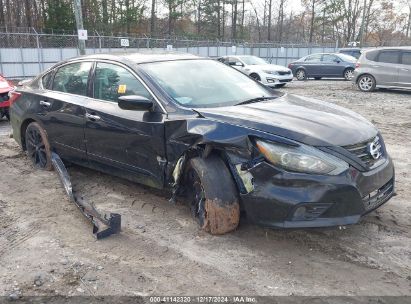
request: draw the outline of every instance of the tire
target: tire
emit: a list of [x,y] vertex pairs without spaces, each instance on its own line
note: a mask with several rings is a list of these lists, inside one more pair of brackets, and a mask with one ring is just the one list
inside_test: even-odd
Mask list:
[[191,208],[192,215],[197,221],[200,227],[205,231],[214,235],[221,235],[232,231],[236,229],[239,223],[240,217],[240,209],[237,189],[230,173],[224,162],[218,156],[212,155],[205,159],[198,157],[193,158],[188,161],[185,172],[184,181],[184,185],[186,196]]
[[36,122],[31,122],[27,127],[25,133],[25,142],[27,153],[34,166],[38,169],[42,170],[51,171],[53,168],[51,158],[51,151],[49,142],[45,130]]
[[308,79],[307,78],[307,77],[306,73],[304,69],[298,69],[296,72],[296,76],[297,80],[301,80],[300,81]]
[[314,77],[315,80],[321,80],[323,78],[321,77]]
[[285,86],[287,84],[284,83],[276,85],[277,88],[281,88]]
[[256,73],[252,73],[251,75],[250,73],[250,77],[257,81],[261,81],[261,77],[257,74]]
[[345,69],[343,75],[344,79],[348,81],[352,80],[352,79],[354,76],[354,69],[350,68],[346,68],[348,69]]
[[368,74],[366,74],[360,76],[357,81],[357,85],[359,89],[360,90],[364,92],[370,92],[375,90],[376,86],[376,82],[374,77]]

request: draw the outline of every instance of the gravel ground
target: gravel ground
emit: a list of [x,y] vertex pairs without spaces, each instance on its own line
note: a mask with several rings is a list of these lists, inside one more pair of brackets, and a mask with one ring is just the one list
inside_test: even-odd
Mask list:
[[69,169],[76,187],[100,209],[120,213],[123,217],[123,232],[100,241],[94,240],[90,225],[67,199],[55,172],[41,172],[34,169],[14,141],[7,136],[10,127],[6,121],[0,121],[0,295],[167,295],[411,295],[411,188],[411,97],[411,93],[399,92],[362,93],[352,88],[350,82],[326,80],[291,83],[281,90],[289,93],[309,96],[335,103],[357,111],[379,127],[396,165],[397,196],[378,210],[363,218],[359,224],[345,227],[324,229],[272,230],[243,223],[234,233],[218,237],[206,234],[199,230],[191,218],[189,208],[179,203],[175,206],[168,203],[168,194],[146,188],[127,181],[75,166]]

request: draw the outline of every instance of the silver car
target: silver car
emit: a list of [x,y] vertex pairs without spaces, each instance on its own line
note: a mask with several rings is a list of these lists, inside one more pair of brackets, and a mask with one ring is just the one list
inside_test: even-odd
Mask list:
[[387,89],[394,88],[411,90],[411,47],[391,47],[389,48],[379,48],[365,51],[358,60],[354,74],[353,81],[361,91],[368,92],[375,90],[377,88],[383,88]]

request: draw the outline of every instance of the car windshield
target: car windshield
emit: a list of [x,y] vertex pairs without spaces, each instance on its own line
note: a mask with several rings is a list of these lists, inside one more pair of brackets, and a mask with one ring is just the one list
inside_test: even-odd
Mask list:
[[246,65],[263,65],[268,64],[264,59],[254,56],[242,56],[238,58],[243,61]]
[[140,67],[177,103],[185,107],[196,108],[211,107],[230,106],[245,102],[253,99],[274,98],[278,96],[272,91],[259,84],[247,76],[228,66],[213,60],[194,59],[196,60],[181,60],[141,64]]
[[339,56],[343,61],[348,62],[354,63],[358,60],[354,57],[349,55],[343,54],[339,54],[336,56]]

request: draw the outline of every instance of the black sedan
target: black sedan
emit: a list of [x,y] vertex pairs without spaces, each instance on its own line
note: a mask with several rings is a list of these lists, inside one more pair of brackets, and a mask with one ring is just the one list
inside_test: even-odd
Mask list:
[[335,78],[343,78],[347,80],[352,80],[355,68],[356,58],[348,55],[336,53],[319,53],[317,54],[311,54],[289,64],[288,66],[292,71],[295,77],[299,80],[304,80],[311,78],[318,80],[324,77]]
[[257,224],[274,227],[313,227],[354,224],[365,214],[385,203],[394,194],[394,166],[387,152],[381,135],[371,123],[355,113],[343,108],[313,99],[289,95],[281,96],[241,73],[217,61],[184,54],[167,53],[159,54],[92,55],[60,62],[11,95],[11,120],[14,138],[27,153],[36,168],[48,170],[52,168],[50,156],[53,151],[66,161],[98,170],[157,188],[169,188],[172,195],[187,201],[194,216],[204,230],[214,234],[221,234],[234,230],[239,223],[240,213]]

